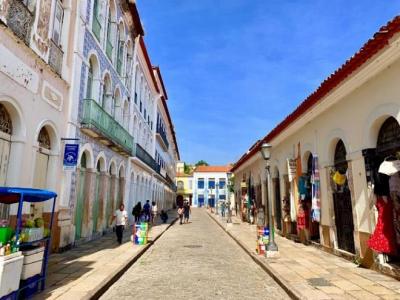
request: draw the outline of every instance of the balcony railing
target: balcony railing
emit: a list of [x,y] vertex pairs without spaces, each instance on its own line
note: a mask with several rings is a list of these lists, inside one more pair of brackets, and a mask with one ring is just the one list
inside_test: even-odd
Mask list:
[[63,54],[64,54],[60,47],[52,40],[50,40],[49,59],[49,64],[54,70],[57,74],[61,76],[63,60]]
[[150,154],[142,147],[137,143],[136,142],[135,149],[135,156],[139,159],[146,164],[155,171],[158,172],[159,168],[159,167],[156,162]]
[[133,137],[110,115],[93,99],[85,99],[83,109],[82,126],[85,131],[90,131],[96,135],[99,139],[109,141],[108,145],[124,152],[128,154],[128,155],[132,155],[133,151]]
[[25,44],[29,45],[31,33],[31,30],[33,22],[33,15],[34,8],[29,2],[26,6],[23,1],[19,1],[13,0],[15,1],[9,1],[9,4],[5,3],[5,7],[9,5],[8,9],[7,24],[10,29],[14,32],[14,34],[24,41]]
[[113,48],[112,43],[108,40],[107,39],[106,48],[106,53],[109,59],[112,61],[112,56]]
[[166,133],[167,132],[163,131],[161,126],[157,126],[156,132],[158,137],[159,136],[161,139],[161,140],[164,144],[165,149],[168,150],[169,146],[169,144]]
[[92,29],[93,33],[98,41],[100,42],[101,25],[100,21],[99,21],[97,16],[94,16],[93,20]]

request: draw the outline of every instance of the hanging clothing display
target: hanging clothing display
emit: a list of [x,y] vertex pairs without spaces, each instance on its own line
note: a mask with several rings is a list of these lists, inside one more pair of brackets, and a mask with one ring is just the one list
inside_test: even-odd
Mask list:
[[292,222],[295,222],[296,220],[296,212],[295,189],[293,184],[291,184],[290,187],[290,218]]
[[317,154],[313,154],[312,169],[312,175],[311,179],[312,189],[312,200],[311,215],[312,221],[316,222],[320,222],[320,214],[321,210],[320,197],[320,177],[318,163],[318,158]]
[[399,248],[400,244],[400,177],[398,172],[390,177],[389,182],[390,195],[393,202],[393,221],[394,229],[396,233],[396,242]]
[[300,200],[304,200],[306,198],[307,194],[307,177],[305,176],[300,176],[298,180],[298,188],[300,197]]
[[296,176],[296,160],[292,159],[287,159],[288,172],[288,176],[289,182],[292,182]]
[[374,232],[368,241],[368,246],[377,252],[387,254],[393,255],[397,253],[397,248],[395,238],[395,232],[393,224],[393,203],[391,197],[379,196],[376,204],[378,211],[378,219],[376,227]]
[[396,160],[390,161],[384,160],[379,167],[378,173],[385,174],[389,176],[393,175],[399,172],[400,172],[400,160]]

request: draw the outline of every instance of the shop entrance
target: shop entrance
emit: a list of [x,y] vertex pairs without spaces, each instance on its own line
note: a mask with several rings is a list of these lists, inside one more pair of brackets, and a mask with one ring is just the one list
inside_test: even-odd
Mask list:
[[281,201],[280,182],[279,175],[279,171],[277,171],[277,178],[274,178],[273,180],[275,195],[275,220],[277,229],[281,231],[282,229],[282,216]]
[[346,176],[348,168],[348,163],[346,159],[346,149],[342,140],[339,140],[336,145],[334,157],[334,171],[333,175],[334,185],[333,201],[334,203],[335,221],[337,234],[338,248],[351,253],[355,253],[354,238],[354,230],[351,195]]
[[82,154],[80,168],[78,172],[79,172],[79,179],[77,191],[77,197],[75,211],[75,237],[77,240],[81,238],[82,228],[83,215],[85,198],[86,182],[86,154],[84,151]]
[[[399,255],[400,249],[400,175],[398,167],[400,156],[400,126],[395,118],[389,117],[381,126],[378,136],[376,152],[374,176],[374,191],[377,197],[378,219],[375,231],[372,238],[376,251],[387,255],[387,262],[398,262],[400,257]],[[381,166],[385,163],[393,165],[397,171],[386,172]],[[385,247],[382,240],[389,241]]]
[[[11,145],[12,125],[11,117],[8,112],[4,106],[0,103],[0,185],[5,186],[6,184],[8,168]],[[9,209],[10,205],[0,204],[0,219],[8,219],[9,215]]]

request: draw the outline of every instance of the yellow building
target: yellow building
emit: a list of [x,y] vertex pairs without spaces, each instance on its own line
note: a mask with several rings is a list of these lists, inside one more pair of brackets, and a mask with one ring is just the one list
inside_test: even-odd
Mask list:
[[185,200],[189,201],[190,205],[192,204],[193,190],[193,173],[188,174],[184,173],[184,164],[183,162],[179,162],[178,164],[177,162],[176,184],[177,188],[177,197],[176,202],[178,206],[181,203]]

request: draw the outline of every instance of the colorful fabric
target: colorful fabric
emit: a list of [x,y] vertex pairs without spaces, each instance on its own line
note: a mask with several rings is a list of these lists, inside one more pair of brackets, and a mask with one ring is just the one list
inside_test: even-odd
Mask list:
[[376,205],[378,210],[378,219],[375,230],[373,234],[368,241],[368,246],[376,252],[394,255],[397,251],[395,235],[395,232],[393,224],[393,203],[390,197],[378,197]]
[[315,153],[313,156],[312,167],[312,175],[311,179],[312,189],[312,198],[311,215],[312,221],[316,222],[320,222],[321,207],[320,200],[320,178],[318,162],[318,157]]

